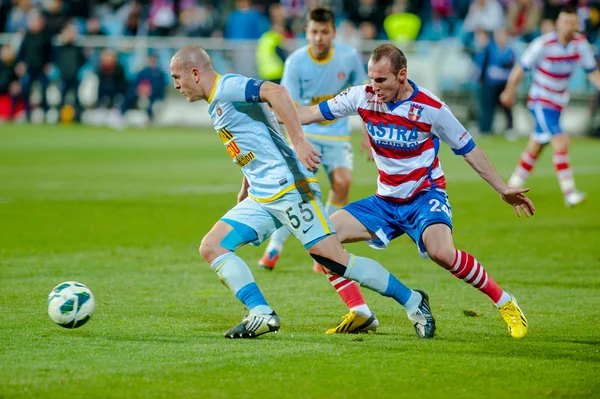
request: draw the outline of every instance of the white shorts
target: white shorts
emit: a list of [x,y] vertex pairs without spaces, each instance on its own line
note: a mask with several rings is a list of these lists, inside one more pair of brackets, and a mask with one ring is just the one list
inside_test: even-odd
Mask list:
[[[250,243],[254,245],[259,245],[270,237],[273,232],[282,226],[286,227],[303,245],[307,249],[329,235],[334,234],[335,230],[326,213],[321,200],[321,193],[316,183],[311,183],[312,194],[302,194],[294,190],[273,201],[267,202],[259,202],[249,197],[239,203],[222,217],[221,220],[231,225],[241,238],[244,244]],[[250,235],[248,228],[257,234]]]

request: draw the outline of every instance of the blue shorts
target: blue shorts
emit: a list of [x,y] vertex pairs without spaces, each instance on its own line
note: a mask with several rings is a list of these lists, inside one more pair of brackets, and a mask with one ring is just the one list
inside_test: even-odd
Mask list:
[[561,111],[544,107],[539,104],[535,104],[529,108],[529,109],[534,117],[536,124],[534,132],[532,134],[532,138],[540,144],[547,144],[553,135],[559,134],[563,132],[560,122]]
[[357,219],[360,223],[378,237],[367,243],[375,249],[383,249],[395,238],[407,233],[418,246],[419,252],[422,257],[427,257],[427,253],[422,239],[422,235],[426,228],[431,225],[441,223],[445,224],[452,230],[452,219],[451,208],[445,191],[437,190],[423,191],[409,201],[404,203],[389,201],[373,195],[358,201],[348,204],[344,209]]

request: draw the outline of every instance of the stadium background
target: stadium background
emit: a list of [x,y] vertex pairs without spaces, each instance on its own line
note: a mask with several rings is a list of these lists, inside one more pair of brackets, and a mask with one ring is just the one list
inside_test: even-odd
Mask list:
[[[54,123],[60,119],[61,98],[68,104],[74,104],[73,95],[60,96],[64,81],[60,71],[74,64],[78,70],[76,81],[82,106],[82,120],[88,124],[107,124],[115,128],[148,124],[148,117],[135,109],[145,109],[149,98],[157,101],[155,123],[165,125],[210,125],[204,112],[177,112],[186,106],[184,99],[174,96],[168,71],[170,58],[176,49],[185,44],[194,43],[209,49],[219,73],[235,72],[254,77],[269,78],[278,65],[268,67],[264,55],[261,63],[257,63],[257,50],[260,42],[267,53],[277,48],[278,63],[294,50],[305,43],[303,29],[306,9],[319,5],[330,6],[337,14],[337,39],[361,50],[366,63],[370,51],[383,40],[396,39],[408,56],[410,76],[417,83],[441,95],[469,130],[477,134],[481,70],[475,61],[476,53],[482,51],[481,41],[475,38],[477,31],[492,32],[505,26],[509,34],[509,45],[518,57],[533,38],[548,30],[560,7],[569,2],[562,0],[493,0],[477,2],[468,0],[347,0],[227,1],[159,0],[130,1],[2,0],[0,10],[0,42],[12,48],[17,59],[6,63],[5,69],[13,68],[20,62],[19,47],[28,28],[28,15],[41,14],[45,21],[42,33],[49,41],[52,37],[53,48],[43,61],[45,74],[49,81],[49,112],[33,111],[32,121]],[[571,111],[562,117],[566,129],[573,134],[596,134],[600,122],[593,116],[597,107],[597,93],[579,68],[570,82]],[[593,1],[576,1],[581,28],[593,45],[597,45],[600,16],[599,6]],[[522,100],[515,109],[515,129],[509,135],[526,135],[532,129],[532,120]],[[66,41],[66,26],[75,30],[73,43],[83,51],[83,60],[61,50]],[[142,71],[148,64],[149,54],[157,57],[158,69],[164,74],[164,81]],[[0,118],[7,118],[10,109],[6,91],[0,90]],[[116,61],[125,76],[100,71],[111,68],[110,50],[116,52]],[[506,124],[501,116],[495,119],[494,132],[506,131]],[[32,103],[40,102],[39,90],[34,85]],[[27,72],[14,77],[25,87]],[[61,119],[70,119],[72,112],[65,112]],[[148,83],[154,84],[154,95],[148,89]],[[525,97],[526,85],[521,85],[521,95]]]
[[[18,52],[29,18],[40,12],[55,46],[48,68],[50,109],[45,116],[36,104],[29,124],[20,106],[16,121],[0,124],[0,398],[61,398],[68,395],[95,398],[333,398],[362,397],[385,398],[592,398],[600,396],[600,342],[598,338],[600,289],[600,169],[597,163],[600,144],[596,138],[576,137],[571,154],[578,187],[589,194],[587,202],[571,210],[564,207],[548,150],[542,157],[530,182],[537,215],[520,220],[468,166],[443,145],[440,152],[453,210],[456,246],[472,251],[499,283],[516,294],[530,322],[530,334],[520,342],[510,338],[496,310],[477,292],[418,255],[413,243],[405,236],[381,253],[360,244],[351,245],[352,252],[374,257],[405,282],[429,292],[438,324],[436,339],[418,342],[408,321],[392,302],[367,291],[364,295],[382,323],[377,333],[364,336],[327,336],[322,332],[338,323],[345,309],[322,276],[310,272],[311,264],[299,243],[290,241],[277,269],[270,273],[255,267],[263,248],[243,248],[239,252],[251,268],[260,287],[283,320],[280,334],[243,342],[222,339],[222,332],[238,322],[244,310],[197,254],[198,243],[215,221],[235,203],[241,176],[214,135],[204,104],[189,104],[172,89],[168,74],[169,57],[185,43],[201,44],[211,51],[218,71],[260,76],[256,61],[257,39],[272,28],[284,36],[283,49],[289,52],[303,44],[303,16],[310,5],[330,5],[339,16],[338,39],[361,49],[366,58],[374,46],[388,39],[384,21],[390,14],[416,15],[421,26],[401,32],[409,38],[396,43],[408,54],[409,77],[440,95],[469,129],[476,134],[480,84],[474,60],[479,49],[472,30],[509,26],[512,46],[518,55],[565,1],[478,1],[503,12],[468,19],[475,3],[467,0],[395,1],[304,1],[258,2],[242,13],[233,1],[65,1],[0,0],[0,40]],[[96,295],[97,309],[90,323],[71,332],[52,324],[45,313],[46,297],[51,288],[67,279],[85,282]],[[493,134],[476,137],[504,178],[510,176],[533,123],[523,104],[527,84],[522,84],[513,134],[506,135],[504,118],[499,110]],[[76,74],[83,105],[82,124],[68,122],[74,114],[66,107],[60,116],[61,58],[61,31],[73,22],[86,60]],[[594,134],[597,125],[596,94],[580,69],[570,82],[573,98],[563,117],[568,133]],[[155,122],[149,123],[144,111],[150,92],[138,75],[151,54],[156,55],[166,88],[164,101],[157,102]],[[99,64],[105,48],[115,51],[127,82],[108,100],[97,101],[102,72],[115,71]],[[356,161],[351,201],[373,194],[377,170],[358,153],[359,135],[355,136]],[[599,15],[595,2],[576,1],[584,32],[596,46]],[[7,95],[0,98],[0,115],[8,116]],[[41,99],[37,82],[31,94],[34,105]]]

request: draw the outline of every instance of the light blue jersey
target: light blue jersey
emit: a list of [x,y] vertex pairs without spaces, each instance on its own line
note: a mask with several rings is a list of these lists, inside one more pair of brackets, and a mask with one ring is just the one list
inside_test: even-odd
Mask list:
[[[281,84],[287,88],[293,100],[300,105],[306,106],[315,105],[334,97],[348,87],[351,86],[364,84],[367,78],[363,64],[356,50],[346,45],[335,43],[331,47],[329,56],[323,60],[318,60],[312,56],[311,49],[308,45],[297,50],[287,58]],[[348,140],[351,129],[348,118],[340,118],[333,121],[326,121],[309,125],[303,127],[306,137],[314,139],[331,140]]]
[[240,75],[227,74],[217,76],[212,92],[208,100],[211,119],[224,145],[235,163],[240,166],[250,185],[249,196],[259,202],[267,202],[272,201],[297,188],[301,193],[309,190],[308,182],[318,182],[314,175],[303,166],[285,140],[280,130],[274,114],[260,100],[260,88],[264,81],[251,79]]

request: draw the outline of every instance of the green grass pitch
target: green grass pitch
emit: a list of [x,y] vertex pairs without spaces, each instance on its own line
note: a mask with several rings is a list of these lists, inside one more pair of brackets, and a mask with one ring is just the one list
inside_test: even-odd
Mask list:
[[[589,194],[589,200],[573,210],[564,207],[551,162],[551,152],[544,153],[529,186],[538,213],[532,219],[519,218],[463,161],[443,145],[441,155],[454,217],[456,246],[472,253],[506,290],[516,295],[530,322],[530,333],[523,341],[510,338],[498,313],[486,297],[431,262],[419,259],[415,245],[406,236],[396,240],[387,251],[375,251],[362,244],[349,245],[349,251],[378,260],[409,286],[428,291],[438,328],[435,340],[419,340],[401,308],[391,300],[365,290],[365,297],[382,322],[377,334],[325,336],[324,331],[338,323],[347,310],[324,277],[311,272],[311,262],[298,243],[290,239],[277,269],[270,273],[255,266],[264,248],[244,247],[238,254],[248,262],[264,295],[282,319],[282,331],[252,340],[226,340],[221,333],[241,320],[245,310],[196,253],[201,238],[235,202],[242,175],[213,132],[187,129],[158,129],[115,132],[95,127],[0,126],[0,398],[382,398],[598,398],[600,389],[600,141],[575,139],[571,156],[579,188]],[[52,323],[46,313],[46,296],[55,285],[68,279],[83,282],[95,293],[97,305],[92,321],[77,330],[66,330]],[[500,138],[478,139],[504,178],[509,175],[526,141],[511,143]],[[357,152],[352,200],[374,193],[376,168]]]

